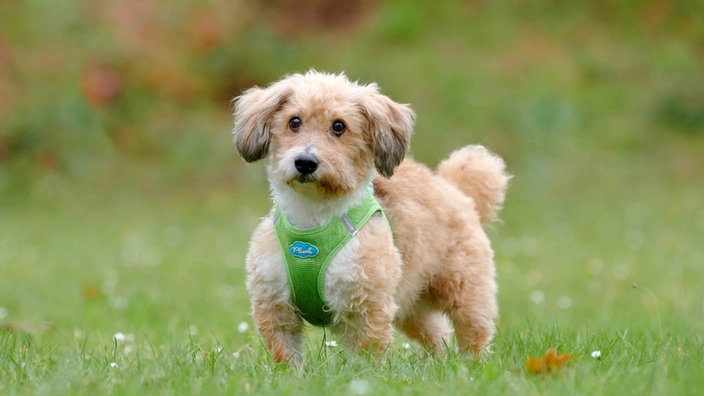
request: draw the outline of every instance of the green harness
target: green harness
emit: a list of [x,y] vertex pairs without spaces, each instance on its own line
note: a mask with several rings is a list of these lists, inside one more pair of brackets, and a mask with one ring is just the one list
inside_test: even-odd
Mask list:
[[304,319],[313,325],[326,326],[332,324],[332,313],[324,298],[324,279],[327,268],[331,261],[339,251],[358,231],[374,213],[379,212],[384,216],[382,209],[369,188],[362,202],[343,215],[335,218],[327,225],[306,229],[297,229],[290,224],[277,205],[274,216],[274,227],[277,239],[284,257],[293,301]]

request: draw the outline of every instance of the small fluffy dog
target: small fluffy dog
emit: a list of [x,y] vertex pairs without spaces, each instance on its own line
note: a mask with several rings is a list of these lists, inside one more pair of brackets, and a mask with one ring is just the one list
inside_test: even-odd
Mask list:
[[[244,161],[251,162],[270,157],[267,171],[275,206],[254,231],[246,260],[247,283],[255,326],[276,361],[299,363],[304,320],[331,328],[351,351],[382,350],[392,342],[394,326],[429,349],[442,349],[451,341],[451,320],[460,350],[480,353],[494,336],[497,311],[495,273],[492,248],[482,226],[496,218],[509,180],[503,160],[481,146],[467,146],[453,153],[440,164],[436,173],[406,157],[415,115],[409,106],[397,103],[380,93],[376,84],[362,85],[348,80],[344,74],[327,74],[314,71],[291,75],[265,88],[250,88],[235,100],[234,142]],[[329,247],[313,238],[319,232],[326,241],[334,239]]]

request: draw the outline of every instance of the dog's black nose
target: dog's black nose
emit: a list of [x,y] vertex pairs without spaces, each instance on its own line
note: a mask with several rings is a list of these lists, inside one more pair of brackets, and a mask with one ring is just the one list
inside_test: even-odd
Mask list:
[[296,168],[301,174],[306,175],[311,174],[317,170],[319,164],[318,160],[315,156],[309,155],[303,155],[295,158],[294,164]]

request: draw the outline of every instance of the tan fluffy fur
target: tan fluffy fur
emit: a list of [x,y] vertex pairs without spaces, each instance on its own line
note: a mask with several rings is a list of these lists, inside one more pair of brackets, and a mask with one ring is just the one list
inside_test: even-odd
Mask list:
[[[408,106],[396,103],[379,92],[376,84],[362,85],[349,81],[343,74],[335,75],[311,72],[288,76],[266,88],[252,88],[236,99],[234,141],[242,157],[249,162],[269,157],[268,174],[274,199],[292,224],[300,228],[319,226],[342,214],[359,202],[367,185],[371,182],[391,227],[378,215],[374,216],[333,259],[325,275],[325,298],[334,313],[333,330],[351,350],[382,350],[392,342],[394,325],[412,339],[431,349],[442,349],[449,341],[452,323],[460,350],[480,353],[494,335],[497,313],[495,273],[492,249],[481,223],[494,220],[503,200],[509,178],[502,160],[481,146],[468,146],[457,151],[441,163],[437,174],[410,159],[404,159],[413,127],[414,113]],[[303,321],[292,303],[282,255],[276,239],[270,213],[255,230],[247,257],[247,287],[250,294],[255,325],[276,360],[299,362]],[[319,161],[318,169],[309,177],[301,177],[293,162],[302,155],[313,156]],[[343,121],[347,128],[340,137],[332,133],[331,126],[334,121]],[[292,116],[302,119],[301,129],[294,131],[287,125]]]

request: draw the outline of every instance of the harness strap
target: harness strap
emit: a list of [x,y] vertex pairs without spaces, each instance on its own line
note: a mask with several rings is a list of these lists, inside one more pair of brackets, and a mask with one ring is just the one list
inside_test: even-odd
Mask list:
[[346,214],[345,214],[340,217],[340,218],[343,224],[351,236],[353,236],[357,234],[358,230],[355,226],[354,224]]
[[341,216],[335,218],[328,224],[318,227],[307,229],[298,229],[291,225],[285,215],[277,205],[273,217],[275,233],[285,260],[286,268],[293,301],[304,319],[314,325],[323,326],[331,324],[333,315],[324,297],[324,283],[325,273],[331,261],[343,246],[358,233],[359,229],[377,212],[384,213],[369,189],[362,202]]

